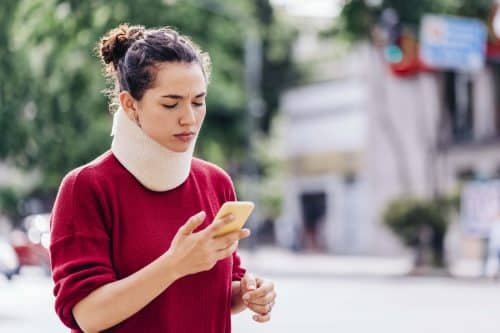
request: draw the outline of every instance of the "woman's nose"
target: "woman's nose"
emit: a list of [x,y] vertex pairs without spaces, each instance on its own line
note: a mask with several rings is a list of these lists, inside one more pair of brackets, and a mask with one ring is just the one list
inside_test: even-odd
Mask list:
[[188,106],[183,110],[182,115],[179,121],[180,125],[189,125],[196,124],[196,120],[195,113],[192,107],[190,106]]

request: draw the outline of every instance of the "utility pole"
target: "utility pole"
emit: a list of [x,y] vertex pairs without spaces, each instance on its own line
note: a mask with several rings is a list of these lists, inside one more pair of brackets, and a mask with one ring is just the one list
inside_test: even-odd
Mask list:
[[[247,152],[245,164],[246,190],[249,199],[255,202],[256,206],[249,222],[249,227],[253,229],[257,229],[262,218],[260,206],[260,198],[259,194],[260,178],[256,153],[256,146],[259,130],[259,123],[264,111],[264,104],[261,95],[262,61],[262,43],[258,29],[256,24],[250,24],[249,29],[245,30],[245,47],[244,51],[245,67],[245,78],[247,102],[246,123]],[[255,236],[250,238],[250,246],[253,250],[258,243],[257,235],[253,235]]]

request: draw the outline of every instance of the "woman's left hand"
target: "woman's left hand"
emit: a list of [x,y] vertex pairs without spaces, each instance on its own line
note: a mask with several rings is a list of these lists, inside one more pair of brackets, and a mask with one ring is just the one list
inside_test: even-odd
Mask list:
[[243,301],[246,307],[256,313],[253,317],[254,320],[261,323],[269,321],[272,309],[274,305],[277,294],[276,293],[273,282],[265,280],[247,273],[241,280],[241,293]]

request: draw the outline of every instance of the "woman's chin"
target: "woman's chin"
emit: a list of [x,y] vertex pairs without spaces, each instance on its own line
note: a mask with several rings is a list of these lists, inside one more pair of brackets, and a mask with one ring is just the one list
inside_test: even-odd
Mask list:
[[190,146],[191,146],[191,142],[177,142],[179,143],[171,144],[173,143],[163,144],[162,142],[162,146],[163,146],[169,150],[175,152],[179,153],[183,153],[189,150]]

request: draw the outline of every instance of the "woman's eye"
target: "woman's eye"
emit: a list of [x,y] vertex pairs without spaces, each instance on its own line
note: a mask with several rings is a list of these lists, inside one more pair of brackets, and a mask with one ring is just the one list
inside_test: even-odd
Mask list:
[[192,104],[197,107],[200,107],[204,105],[204,102],[199,103],[193,102]]
[[167,109],[173,109],[177,106],[177,102],[176,104],[168,105],[163,104],[162,106]]

